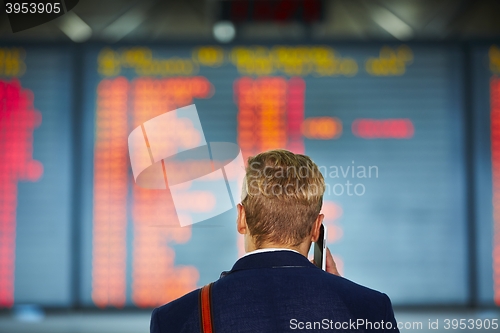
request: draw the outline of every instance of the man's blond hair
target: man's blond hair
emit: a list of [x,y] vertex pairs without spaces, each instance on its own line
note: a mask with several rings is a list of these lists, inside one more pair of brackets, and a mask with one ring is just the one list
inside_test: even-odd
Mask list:
[[307,156],[293,153],[286,150],[278,149],[261,153],[253,157],[249,157],[244,184],[242,204],[245,210],[247,223],[250,233],[254,237],[255,245],[259,248],[265,243],[278,244],[292,246],[298,246],[311,232],[312,227],[321,210],[325,184],[324,179],[316,164]]

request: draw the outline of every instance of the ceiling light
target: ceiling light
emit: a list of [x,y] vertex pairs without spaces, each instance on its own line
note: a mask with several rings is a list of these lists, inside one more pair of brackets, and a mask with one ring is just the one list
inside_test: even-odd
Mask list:
[[233,23],[229,21],[220,21],[215,24],[213,28],[213,32],[214,38],[218,41],[222,43],[226,43],[231,42],[234,38],[236,34],[236,30]]
[[77,15],[73,11],[68,12],[59,19],[58,24],[59,28],[74,42],[83,42],[87,40],[91,37],[92,33],[91,27],[87,24]]

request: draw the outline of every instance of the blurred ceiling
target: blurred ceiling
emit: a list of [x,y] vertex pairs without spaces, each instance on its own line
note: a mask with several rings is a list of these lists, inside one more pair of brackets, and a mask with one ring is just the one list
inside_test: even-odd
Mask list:
[[[486,39],[500,37],[500,0],[324,0],[323,21],[309,25],[296,22],[281,23],[273,22],[249,22],[236,25],[236,37],[238,41],[253,40],[283,40],[288,41],[309,39],[314,40],[411,40]],[[103,41],[107,42],[126,41],[215,41],[213,34],[213,26],[219,20],[222,2],[231,0],[81,0],[72,12],[52,21],[28,30],[13,34],[5,13],[0,14],[0,39],[7,41],[11,40],[28,41]]]

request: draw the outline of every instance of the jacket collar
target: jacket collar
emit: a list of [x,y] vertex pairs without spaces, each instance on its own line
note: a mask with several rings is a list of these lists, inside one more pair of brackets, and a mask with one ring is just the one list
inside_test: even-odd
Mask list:
[[297,267],[318,268],[313,264],[303,255],[293,251],[283,250],[279,250],[277,251],[256,253],[240,258],[234,265],[230,272],[223,272],[220,276],[224,276],[230,273],[240,270],[285,267]]

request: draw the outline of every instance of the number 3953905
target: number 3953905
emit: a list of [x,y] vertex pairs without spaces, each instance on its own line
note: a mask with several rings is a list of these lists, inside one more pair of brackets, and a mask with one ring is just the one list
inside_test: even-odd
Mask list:
[[57,3],[44,3],[34,2],[14,3],[6,2],[5,5],[6,13],[9,14],[13,13],[16,14],[40,14],[45,13],[50,14],[52,13],[57,14],[61,12],[61,4],[56,2]]

